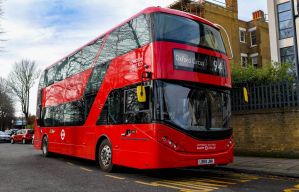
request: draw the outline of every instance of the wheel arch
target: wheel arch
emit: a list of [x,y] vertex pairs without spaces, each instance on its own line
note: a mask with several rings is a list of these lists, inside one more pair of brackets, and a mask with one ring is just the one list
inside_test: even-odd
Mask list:
[[[45,132],[42,136],[40,149],[42,150],[43,143],[42,145],[43,142],[43,140],[45,137],[49,138],[47,134]],[[49,143],[49,140],[48,141]]]
[[111,143],[111,140],[109,138],[106,134],[101,135],[99,138],[98,138],[96,146],[94,152],[95,156],[94,157],[95,161],[98,157],[98,155],[97,151],[102,142],[106,139]]

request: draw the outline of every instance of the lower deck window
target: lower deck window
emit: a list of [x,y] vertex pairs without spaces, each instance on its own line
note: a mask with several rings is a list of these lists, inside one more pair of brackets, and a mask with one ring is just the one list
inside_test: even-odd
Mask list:
[[112,124],[118,124],[141,123],[147,123],[151,121],[150,98],[150,87],[148,86],[145,88],[146,92],[146,98],[147,98],[146,102],[140,103],[137,99],[137,91],[136,86],[128,88],[125,88],[114,90],[110,93],[103,109],[101,113],[97,122],[97,125]]

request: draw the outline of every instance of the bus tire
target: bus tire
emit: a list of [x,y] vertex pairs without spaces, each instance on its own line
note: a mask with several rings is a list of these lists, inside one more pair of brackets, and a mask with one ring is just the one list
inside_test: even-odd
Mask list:
[[114,167],[113,163],[112,162],[112,148],[111,144],[108,139],[104,139],[99,146],[97,150],[97,154],[96,156],[97,160],[96,160],[99,165],[101,169],[102,170],[106,172],[112,172]]
[[41,146],[42,152],[42,156],[45,157],[49,157],[50,156],[50,152],[48,150],[48,140],[47,136],[44,136],[42,142],[42,148]]
[[22,144],[26,144],[26,140],[24,139],[22,139]]
[[13,138],[12,140],[11,138],[11,144],[14,144],[15,143]]

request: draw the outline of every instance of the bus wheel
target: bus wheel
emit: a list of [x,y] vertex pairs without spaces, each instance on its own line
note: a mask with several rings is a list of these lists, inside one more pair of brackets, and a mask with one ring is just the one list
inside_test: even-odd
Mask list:
[[42,156],[45,157],[49,157],[50,154],[48,150],[48,140],[46,136],[45,136],[42,141]]
[[14,144],[14,139],[11,139],[11,144]]
[[102,142],[98,148],[97,153],[97,162],[100,166],[103,171],[107,172],[111,172],[113,168],[112,159],[112,147],[110,142],[106,139],[102,141]]
[[24,139],[22,139],[22,144],[26,144],[26,140]]

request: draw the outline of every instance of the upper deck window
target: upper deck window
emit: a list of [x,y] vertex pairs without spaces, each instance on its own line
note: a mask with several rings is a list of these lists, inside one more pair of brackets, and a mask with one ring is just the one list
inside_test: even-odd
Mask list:
[[172,41],[186,44],[190,44],[194,46],[198,46],[207,48],[215,50],[226,54],[225,48],[220,33],[217,29],[205,24],[201,23],[200,22],[183,17],[169,14],[161,13],[154,13],[154,21],[155,39],[159,41]]
[[150,42],[150,19],[149,15],[141,15],[133,19],[121,26],[112,31],[109,35],[102,50],[96,65],[106,62],[135,49],[139,48]]

